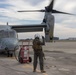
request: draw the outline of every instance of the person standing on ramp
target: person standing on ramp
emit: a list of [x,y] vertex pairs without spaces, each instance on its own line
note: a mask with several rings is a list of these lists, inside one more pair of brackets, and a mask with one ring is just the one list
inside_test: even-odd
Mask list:
[[38,34],[36,36],[35,34],[35,39],[33,41],[33,46],[32,47],[34,51],[34,57],[33,68],[33,72],[37,72],[36,71],[38,60],[39,57],[40,69],[43,74],[44,72],[45,74],[44,67],[44,63],[43,58],[44,54],[42,48],[43,43],[41,42]]

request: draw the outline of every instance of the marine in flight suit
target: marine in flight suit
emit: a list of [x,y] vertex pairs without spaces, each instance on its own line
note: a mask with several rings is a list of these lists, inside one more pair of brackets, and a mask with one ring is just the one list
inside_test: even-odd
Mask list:
[[44,70],[44,63],[43,58],[44,54],[42,48],[42,43],[39,38],[40,37],[35,37],[35,39],[33,41],[33,47],[32,45],[34,52],[34,57],[33,68],[33,72],[36,72],[37,65],[38,61],[38,57],[39,59],[40,69],[42,73],[46,72]]

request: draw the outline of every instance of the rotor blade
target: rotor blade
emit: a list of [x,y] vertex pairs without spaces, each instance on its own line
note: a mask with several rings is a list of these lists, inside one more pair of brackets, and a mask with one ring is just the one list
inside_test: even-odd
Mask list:
[[54,0],[52,0],[48,7],[48,8],[52,10],[54,5]]
[[45,8],[47,12],[51,12],[53,9],[54,4],[54,0],[52,0],[48,6],[46,7]]
[[54,10],[52,10],[52,13],[58,13],[65,14],[72,15],[76,15],[74,14],[73,14],[65,12]]
[[45,9],[41,10],[29,10],[17,11],[20,12],[51,12],[53,8],[54,2],[54,0],[52,0],[48,6],[44,8],[46,9],[44,10]]
[[17,11],[20,12],[45,12],[45,10],[24,10],[22,11]]

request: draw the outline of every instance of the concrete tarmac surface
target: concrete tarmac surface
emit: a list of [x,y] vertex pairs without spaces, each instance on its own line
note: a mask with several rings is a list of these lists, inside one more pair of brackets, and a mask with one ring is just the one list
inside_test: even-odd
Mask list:
[[[5,55],[1,55],[0,53],[0,75],[76,75],[76,42],[63,43],[63,44],[62,46],[62,42],[57,42],[59,43],[54,42],[56,43],[51,43],[47,45],[46,46],[44,50],[46,60],[44,60],[44,68],[46,72],[47,73],[41,73],[40,71],[40,67],[38,63],[37,70],[36,72],[33,72],[33,60],[31,63],[20,64],[14,57],[10,58],[11,57],[6,57]],[[32,61],[33,59],[33,53],[34,52],[30,51],[30,56],[32,57]]]

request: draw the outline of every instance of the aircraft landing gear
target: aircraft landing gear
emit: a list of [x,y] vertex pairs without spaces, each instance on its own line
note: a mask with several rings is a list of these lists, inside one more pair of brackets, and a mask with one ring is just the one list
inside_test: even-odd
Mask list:
[[13,52],[8,50],[8,48],[5,48],[7,56],[8,57],[13,57]]
[[13,53],[8,51],[7,52],[7,57],[13,57]]

